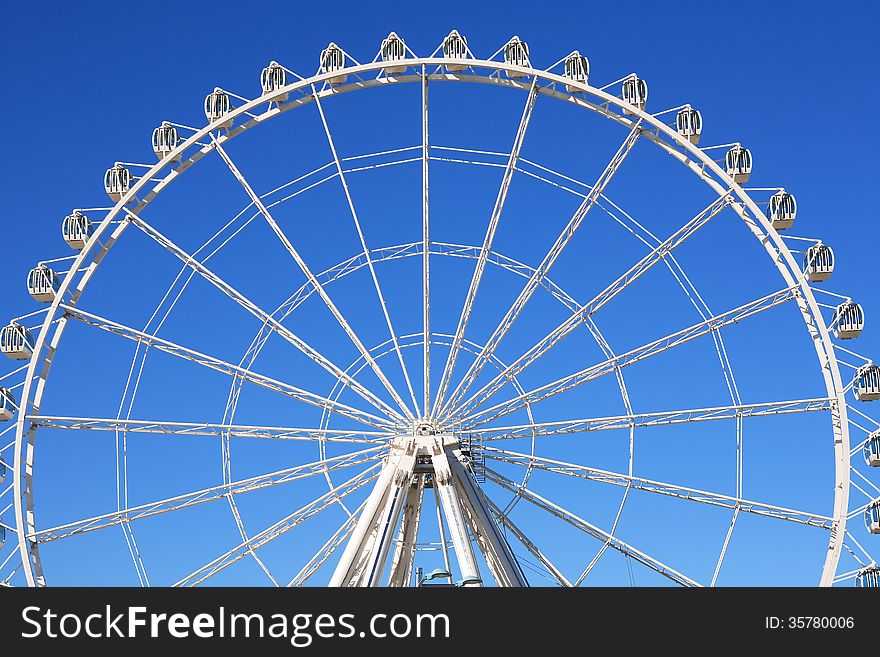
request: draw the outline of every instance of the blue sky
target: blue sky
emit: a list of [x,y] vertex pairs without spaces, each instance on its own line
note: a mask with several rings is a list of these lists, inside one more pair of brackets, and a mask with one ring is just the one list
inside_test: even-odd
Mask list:
[[[305,76],[314,73],[320,50],[333,40],[362,62],[370,60],[392,29],[418,54],[428,55],[453,27],[467,36],[474,54],[489,57],[514,33],[529,43],[533,64],[542,69],[577,48],[592,61],[591,83],[599,87],[634,71],[649,82],[649,112],[690,102],[704,114],[703,146],[741,141],[752,150],[755,166],[750,186],[783,186],[796,195],[800,212],[791,234],[821,238],[835,249],[837,268],[827,288],[860,300],[868,315],[864,334],[845,346],[868,356],[880,354],[875,277],[879,230],[868,197],[876,185],[878,138],[862,118],[877,102],[877,7],[853,2],[844,13],[801,3],[738,3],[736,8],[695,2],[552,8],[496,3],[444,3],[442,9],[340,2],[332,8],[267,2],[251,13],[234,3],[151,3],[138,6],[86,2],[73,6],[8,8],[0,45],[7,98],[28,101],[4,105],[6,217],[10,237],[0,267],[4,290],[0,319],[37,309],[23,282],[34,262],[70,254],[60,235],[61,219],[74,207],[106,206],[102,172],[116,161],[153,163],[149,134],[163,119],[201,127],[203,97],[217,85],[248,98],[258,94],[260,69],[273,59]],[[831,449],[826,415],[747,421],[744,492],[753,499],[826,513],[830,511]],[[743,400],[758,402],[822,395],[816,358],[795,308],[786,306],[724,332]],[[42,433],[36,468],[37,523],[48,526],[116,509],[114,434]],[[708,582],[730,520],[729,512],[633,492],[620,519],[620,536],[699,580]],[[728,210],[676,253],[709,307],[717,313],[780,288],[783,283],[758,244]],[[68,330],[50,379],[43,411],[61,415],[115,416],[132,358],[133,344],[79,325]],[[640,142],[607,190],[610,198],[662,240],[712,200],[707,190],[657,148]],[[751,516],[739,519],[719,583],[813,584],[817,579],[826,536],[816,531]],[[730,494],[734,470],[733,427],[722,423],[636,432],[634,468],[642,476]],[[177,261],[133,229],[118,244],[83,298],[83,308],[141,329],[180,269]],[[170,584],[240,540],[223,501],[142,522],[134,528],[151,582]],[[219,157],[207,157],[153,203],[143,217],[186,249],[194,250],[249,202]],[[541,97],[523,147],[523,156],[591,185],[626,135],[617,126]],[[330,155],[317,113],[308,105],[231,142],[228,150],[260,194],[328,162]],[[418,85],[333,97],[324,106],[341,157],[420,144]],[[522,94],[470,85],[437,85],[431,96],[432,144],[508,152],[525,100]],[[704,339],[626,371],[633,407],[639,412],[722,405],[730,401],[711,341]],[[220,483],[220,449],[216,440],[129,438],[130,502],[140,503]],[[131,417],[216,422],[223,418],[230,380],[160,354],[150,354]],[[621,352],[700,320],[666,268],[659,267],[596,316],[612,347]],[[237,364],[260,324],[197,277],[187,288],[159,335]],[[420,240],[419,165],[412,164],[351,175],[349,182],[370,248]],[[647,248],[607,214],[595,209],[550,276],[575,299],[584,302],[643,255]],[[355,254],[361,249],[336,179],[279,207],[275,216],[316,272]],[[480,244],[498,186],[500,169],[432,162],[432,217],[435,241]],[[560,190],[516,174],[494,248],[506,256],[535,266],[580,200]],[[304,282],[265,224],[253,222],[212,261],[211,267],[265,308],[274,309]],[[46,575],[56,583],[137,583],[124,537],[117,527],[45,548]],[[594,540],[520,501],[512,517],[573,578],[600,547]],[[619,507],[622,489],[538,472],[530,482],[534,489],[608,530]],[[419,257],[376,266],[399,334],[421,330]],[[315,478],[239,497],[244,523],[254,533],[326,491],[326,482]],[[619,471],[626,470],[627,438],[620,432],[548,440],[537,449],[544,456]],[[267,563],[287,580],[345,516],[333,508],[264,548]],[[388,338],[369,277],[362,271],[334,284],[331,295],[370,347]],[[541,421],[623,413],[614,379],[607,377],[535,407]],[[317,299],[311,297],[285,324],[344,367],[357,355]],[[254,364],[257,370],[326,395],[335,381],[275,336]],[[233,476],[243,478],[318,458],[314,446],[254,442],[233,446]],[[435,267],[434,330],[453,332],[474,261],[437,258]],[[240,423],[295,426],[318,422],[317,414],[265,390],[246,388],[234,419]],[[525,280],[490,266],[466,338],[485,341]],[[530,370],[522,385],[529,389],[604,358],[585,331],[577,333]],[[497,354],[509,362],[568,315],[557,301],[539,292]],[[595,584],[662,583],[652,572],[609,552],[587,581]],[[217,576],[216,583],[269,583],[250,559]],[[421,376],[420,347],[405,349],[411,377]],[[398,388],[404,383],[392,354],[381,365]],[[870,551],[872,539],[855,519],[852,532]],[[416,559],[427,571],[439,565],[435,551]],[[373,391],[382,388],[370,372],[359,377]],[[360,398],[347,391],[340,399],[363,408]],[[439,347],[433,361],[441,366],[448,352]]]

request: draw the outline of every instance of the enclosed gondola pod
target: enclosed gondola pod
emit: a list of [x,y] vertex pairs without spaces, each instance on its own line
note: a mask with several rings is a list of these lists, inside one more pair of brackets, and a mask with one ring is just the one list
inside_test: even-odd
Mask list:
[[[621,96],[624,102],[635,107],[641,111],[645,109],[648,95],[648,89],[647,84],[644,80],[632,75],[623,81],[621,89]],[[630,110],[625,108],[624,113],[630,115],[636,114]]]
[[797,208],[796,200],[793,195],[782,190],[780,190],[770,197],[768,204],[767,216],[774,228],[778,230],[788,229],[792,226],[796,216]]
[[12,359],[17,360],[26,360],[31,357],[33,350],[33,340],[30,331],[18,323],[14,321],[0,329],[0,352]]
[[71,214],[67,215],[63,220],[62,225],[62,237],[69,247],[78,251],[83,249],[88,241],[92,233],[92,224],[88,218],[78,210],[74,210]]
[[384,72],[389,75],[395,75],[404,72],[407,67],[405,62],[406,56],[406,47],[404,41],[392,31],[383,41],[381,45],[381,60],[387,64],[383,68]]
[[[457,60],[465,60],[468,56],[467,40],[463,35],[459,34],[456,30],[452,30],[443,41],[442,50],[444,59]],[[444,65],[448,72],[459,72],[464,70],[468,67],[468,63],[448,63]]]
[[750,150],[737,143],[726,154],[725,159],[726,173],[738,184],[743,184],[748,182],[752,167],[752,156]]
[[570,93],[580,93],[584,90],[578,84],[586,85],[589,79],[590,67],[588,59],[576,50],[566,57],[564,64],[564,77],[577,84],[566,84],[566,90]]
[[215,127],[223,129],[227,129],[232,126],[233,118],[229,115],[232,109],[231,99],[228,93],[219,88],[215,88],[213,92],[209,93],[205,98],[204,105],[204,112],[207,120],[211,123],[219,122]]
[[104,184],[106,192],[112,201],[119,202],[129,191],[131,187],[132,179],[130,171],[120,163],[116,163],[113,167],[109,168],[105,173]]
[[[261,88],[264,95],[273,93],[287,85],[286,70],[276,62],[272,61],[267,67],[262,70],[260,78]],[[289,96],[288,92],[274,96],[273,101],[281,103],[287,100]]]
[[[7,421],[12,419],[17,409],[17,401],[14,395],[9,389],[0,386],[0,421]],[[2,481],[2,475],[0,475],[0,481]],[[3,474],[5,474],[5,466],[4,470]]]
[[873,467],[880,467],[880,430],[877,430],[868,436],[863,447],[863,455],[867,465]]
[[835,312],[834,323],[834,331],[837,338],[842,339],[853,339],[858,337],[861,333],[865,324],[865,316],[861,305],[850,300],[840,303]]
[[701,112],[688,106],[678,112],[676,118],[676,130],[678,134],[696,146],[699,142],[700,136],[702,129],[702,119]]
[[874,401],[880,399],[880,367],[872,363],[869,363],[859,368],[857,372],[853,387],[855,396],[858,401]]
[[[503,49],[504,59],[505,63],[509,65],[524,68],[531,68],[528,47],[526,43],[520,40],[518,36],[513,36],[505,45]],[[508,71],[504,72],[508,78],[515,79],[524,77],[526,73],[522,71]]]
[[873,564],[864,568],[857,573],[855,579],[855,586],[859,588],[880,588],[880,566]]
[[833,272],[834,268],[834,253],[830,247],[820,242],[808,248],[804,257],[804,272],[807,278],[811,282],[821,282],[827,280]]
[[44,264],[40,264],[29,271],[27,278],[27,286],[28,292],[36,301],[45,302],[53,302],[60,284],[60,279],[56,273],[50,268]]
[[869,504],[865,510],[864,516],[866,527],[871,534],[880,534],[880,499],[878,499]]
[[328,80],[330,84],[343,84],[347,79],[347,74],[343,73],[345,66],[345,54],[339,46],[332,42],[320,53],[320,70],[322,74],[333,74]]
[[[179,134],[176,128],[167,122],[163,122],[160,126],[154,129],[152,135],[152,147],[158,159],[163,160],[173,152],[177,147],[180,141]],[[179,161],[182,154],[178,153],[172,159],[172,161]]]

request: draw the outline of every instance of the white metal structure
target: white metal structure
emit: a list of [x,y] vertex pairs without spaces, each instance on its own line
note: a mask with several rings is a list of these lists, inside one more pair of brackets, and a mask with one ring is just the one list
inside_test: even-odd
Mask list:
[[822,282],[829,279],[834,270],[834,253],[830,246],[818,242],[808,248],[804,258],[804,272],[809,282]]
[[62,237],[67,244],[73,249],[78,251],[83,249],[88,241],[92,231],[92,225],[88,218],[78,210],[74,210],[73,212],[65,217],[62,223]]
[[[16,320],[0,331],[0,351],[14,359],[26,359],[18,402],[2,387],[0,410],[16,406],[13,437],[0,455],[14,472],[1,523],[16,535],[0,556],[0,581],[45,586],[44,555],[76,536],[120,528],[139,584],[151,583],[148,561],[136,537],[142,519],[176,517],[209,502],[227,503],[234,522],[233,541],[218,545],[212,559],[190,564],[169,583],[185,586],[213,581],[245,563],[270,584],[299,586],[319,579],[333,586],[405,586],[440,580],[461,586],[529,586],[537,576],[560,586],[580,586],[613,553],[631,573],[633,563],[657,580],[685,586],[717,584],[740,517],[787,524],[820,537],[812,581],[824,586],[845,582],[870,585],[874,561],[848,529],[847,521],[863,513],[870,533],[880,533],[876,485],[856,468],[874,465],[876,422],[847,404],[849,388],[860,401],[880,398],[880,369],[865,359],[845,385],[831,328],[839,339],[856,337],[865,323],[861,307],[846,301],[832,316],[809,282],[827,279],[834,262],[808,256],[803,270],[777,229],[794,216],[793,200],[771,201],[768,214],[741,184],[751,176],[751,152],[735,143],[721,166],[706,148],[698,148],[703,118],[687,104],[656,114],[646,114],[647,84],[632,75],[624,79],[621,98],[589,84],[589,61],[576,51],[547,69],[536,69],[526,44],[514,37],[487,60],[474,57],[464,37],[453,30],[430,57],[418,57],[392,32],[369,64],[359,64],[332,42],[321,54],[318,74],[300,77],[273,61],[260,75],[261,95],[248,100],[217,88],[204,102],[207,125],[191,129],[165,123],[153,137],[155,165],[115,165],[105,176],[105,189],[115,204],[94,227],[78,212],[65,219],[64,238],[77,251],[39,318],[37,338]],[[822,511],[792,509],[771,499],[750,499],[743,488],[743,423],[805,414],[827,419],[823,454],[834,479]],[[747,403],[742,400],[723,337],[730,328],[785,306],[804,324],[822,396]],[[116,437],[117,508],[55,524],[40,524],[34,475],[37,438],[46,431]],[[778,275],[771,293],[712,312],[673,253],[721,213],[729,214]],[[117,416],[53,414],[51,390],[67,327],[127,343],[135,351]],[[646,143],[659,149],[709,190],[712,199],[659,239],[606,195],[633,148]],[[133,232],[179,266],[181,271],[142,330],[93,310],[84,294],[126,232]],[[529,160],[524,146],[536,103],[553,101],[600,116],[622,131],[620,144],[588,183]],[[629,499],[641,497],[725,513],[725,529],[709,576],[689,574],[688,559],[676,562],[628,539],[620,522]],[[726,422],[736,436],[733,488],[684,484],[636,473],[633,458],[636,432],[687,427],[710,434]],[[508,152],[435,144],[430,140],[429,91],[448,84],[480,84],[518,93],[516,130]],[[184,246],[151,213],[151,202],[204,158],[212,158],[247,201],[245,209],[197,250]],[[636,413],[625,379],[627,367],[702,341],[708,344],[729,395],[722,403]],[[408,83],[418,91],[421,133],[416,145],[348,156],[332,131],[334,97],[367,89],[391,89]],[[325,164],[266,193],[246,175],[229,144],[292,110],[311,111],[328,150]],[[142,502],[129,497],[129,464],[137,439],[214,440],[221,444],[223,482]],[[132,415],[149,354],[231,379],[224,415],[218,421],[140,418]],[[645,283],[653,268],[666,268],[700,317],[616,351],[593,318],[631,286]],[[590,296],[574,297],[549,275],[580,230],[602,212],[638,237],[645,253],[619,267],[619,276]],[[449,164],[491,168],[500,175],[480,244],[439,242],[431,237],[437,167]],[[260,327],[238,364],[160,331],[192,279]],[[576,196],[575,212],[552,224],[554,236],[526,264],[492,248],[515,176]],[[417,166],[420,240],[374,246],[353,179],[362,172]],[[302,283],[273,311],[264,308],[213,261],[251,221],[265,231]],[[355,255],[318,271],[284,212],[287,201],[325,183],[336,185]],[[324,490],[255,528],[239,500],[301,479],[326,483]],[[318,538],[290,576],[280,577],[262,550],[324,518],[331,508],[345,516]],[[258,442],[317,449],[318,459],[274,462],[273,471],[232,477],[235,445]],[[541,445],[576,440],[583,443],[623,434],[623,467],[611,470],[539,453]],[[513,513],[521,508],[596,544],[595,557],[560,566],[543,529],[531,532]],[[479,344],[471,339],[479,288],[496,274],[514,281],[516,296]],[[252,390],[320,414],[320,420],[306,426],[257,423],[240,406]],[[543,296],[561,317],[509,359],[498,348],[536,296]],[[606,522],[592,519],[576,493],[563,502],[538,484],[551,478],[622,494]],[[409,333],[392,309],[390,289],[413,281],[376,273],[408,261],[419,265],[417,326]],[[469,279],[459,315],[441,317],[431,305],[446,263],[467,264]],[[381,341],[364,338],[362,314],[339,302],[339,281],[359,276],[368,281],[369,300],[378,311]],[[555,405],[604,377],[620,400],[622,413],[598,415],[579,411],[590,399]],[[585,338],[601,356],[594,362],[554,358],[562,341]],[[313,306],[322,309],[336,332],[331,339],[289,320]],[[299,377],[307,366],[332,383],[322,394]],[[427,578],[415,578],[418,560],[432,556],[437,569]],[[279,346],[301,360],[271,362]],[[225,319],[210,326],[224,341],[229,337]],[[689,527],[677,525],[672,533],[686,541]],[[429,524],[438,537],[428,543],[422,538]],[[840,568],[841,559],[854,559],[854,569]],[[852,490],[868,499],[860,504],[849,497]]]
[[28,293],[37,301],[44,302],[50,302],[54,301],[57,290],[60,284],[60,279],[52,269],[44,264],[39,264],[28,273],[27,282]]

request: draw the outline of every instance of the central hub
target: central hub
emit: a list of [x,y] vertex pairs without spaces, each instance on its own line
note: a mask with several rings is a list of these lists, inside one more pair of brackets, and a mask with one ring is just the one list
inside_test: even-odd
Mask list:
[[419,421],[415,428],[415,435],[419,437],[423,437],[435,435],[435,427],[433,423],[429,421],[421,420],[423,421]]

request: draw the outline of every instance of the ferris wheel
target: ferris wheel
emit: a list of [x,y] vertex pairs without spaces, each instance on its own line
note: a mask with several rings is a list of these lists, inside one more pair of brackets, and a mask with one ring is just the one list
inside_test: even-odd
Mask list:
[[[27,291],[41,305],[0,328],[0,349],[11,365],[1,377],[2,462],[0,581],[9,585],[117,583],[187,586],[222,583],[352,586],[716,585],[748,583],[880,586],[876,541],[880,530],[880,424],[862,409],[880,397],[880,367],[848,346],[866,324],[863,306],[825,286],[838,264],[822,240],[791,235],[799,211],[793,194],[778,186],[751,187],[753,155],[741,142],[707,145],[702,114],[688,103],[648,110],[648,83],[634,72],[596,86],[588,58],[575,50],[544,69],[535,66],[527,44],[516,36],[487,58],[476,57],[464,36],[453,30],[429,56],[419,56],[392,32],[366,64],[331,42],[308,77],[274,61],[262,71],[258,96],[216,88],[203,101],[206,124],[165,121],[151,133],[155,158],[113,164],[102,181],[112,204],[84,202],[61,221],[61,237],[75,254],[39,262],[27,275]],[[734,262],[733,278],[718,279],[719,261]],[[631,179],[648,172],[657,180],[640,188]]]

